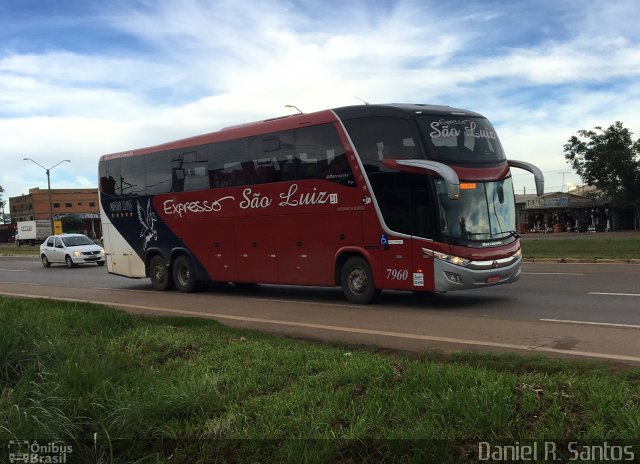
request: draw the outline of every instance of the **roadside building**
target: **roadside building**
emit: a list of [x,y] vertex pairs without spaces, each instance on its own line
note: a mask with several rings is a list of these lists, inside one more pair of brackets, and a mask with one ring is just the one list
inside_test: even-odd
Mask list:
[[[94,188],[91,189],[51,189],[51,198],[54,220],[61,220],[65,217],[71,217],[81,220],[83,224],[82,233],[92,237],[98,237],[102,236],[100,219],[98,189]],[[50,219],[49,194],[48,189],[32,188],[28,194],[9,198],[10,214],[13,223],[21,221],[44,219]]]
[[549,193],[539,197],[533,194],[527,195],[516,195],[516,208],[519,233],[602,232],[621,230],[631,230],[635,228],[633,216],[633,208],[616,206],[610,199],[597,196],[593,190],[585,190],[580,188],[567,192],[559,192]]

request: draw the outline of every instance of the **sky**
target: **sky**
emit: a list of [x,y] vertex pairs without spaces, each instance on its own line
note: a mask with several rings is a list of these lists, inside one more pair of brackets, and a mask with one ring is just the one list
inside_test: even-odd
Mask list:
[[[563,144],[580,129],[607,127],[618,120],[640,138],[640,10],[637,0],[598,1],[592,0],[448,0],[360,0],[285,1],[277,0],[1,0],[0,5],[0,186],[4,187],[3,199],[28,193],[29,187],[47,188],[45,169],[69,159],[51,170],[51,188],[97,187],[97,166],[100,155],[149,146],[220,129],[224,127],[293,113],[292,104],[307,112],[368,102],[443,104],[479,112],[493,122],[508,157],[537,164],[545,174],[547,192],[562,191],[582,183],[563,158]],[[533,176],[514,169],[516,193],[534,193]]]

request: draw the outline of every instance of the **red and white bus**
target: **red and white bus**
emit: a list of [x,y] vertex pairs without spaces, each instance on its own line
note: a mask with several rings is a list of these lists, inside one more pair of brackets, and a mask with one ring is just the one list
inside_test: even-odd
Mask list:
[[150,278],[155,289],[191,292],[206,282],[279,284],[317,286],[341,286],[348,301],[368,304],[383,289],[438,292],[485,287],[514,282],[519,279],[521,256],[510,167],[524,168],[534,174],[539,196],[543,191],[543,174],[532,164],[506,159],[493,126],[480,114],[444,106],[398,104],[353,106],[266,120],[147,148],[102,156],[99,165],[101,214],[108,272],[134,278]]

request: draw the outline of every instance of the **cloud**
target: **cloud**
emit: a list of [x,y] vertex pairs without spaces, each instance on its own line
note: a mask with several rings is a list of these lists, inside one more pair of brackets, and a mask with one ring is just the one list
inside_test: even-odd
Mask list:
[[[49,165],[66,158],[73,159],[69,182],[93,181],[100,154],[141,147],[291,112],[283,106],[292,103],[306,112],[358,103],[356,96],[373,103],[406,102],[446,104],[478,111],[494,121],[509,156],[534,162],[551,171],[565,168],[561,145],[577,130],[619,120],[640,135],[640,79],[640,33],[634,20],[635,2],[518,2],[352,1],[348,2],[218,1],[179,0],[175,2],[122,2],[93,6],[76,19],[57,15],[47,29],[30,27],[46,20],[34,13],[15,18],[29,18],[28,23],[12,22],[12,33],[25,35],[5,42],[0,57],[0,159],[19,162],[26,155]],[[8,197],[24,191],[36,179],[3,176],[0,180]]]

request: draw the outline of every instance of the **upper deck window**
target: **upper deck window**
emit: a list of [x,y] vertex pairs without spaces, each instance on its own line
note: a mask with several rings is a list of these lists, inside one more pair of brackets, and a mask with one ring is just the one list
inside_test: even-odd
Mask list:
[[483,163],[492,163],[504,161],[505,157],[496,132],[487,119],[479,117],[457,116],[422,115],[417,117],[418,122],[427,142],[428,158],[444,162]]
[[385,159],[418,159],[422,158],[417,147],[415,126],[411,120],[393,117],[374,116],[353,119],[345,121],[346,128],[364,165],[377,165]]

